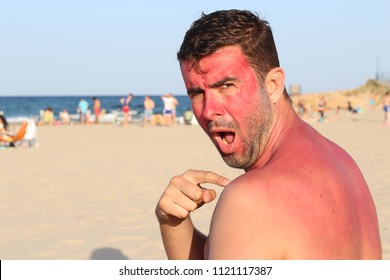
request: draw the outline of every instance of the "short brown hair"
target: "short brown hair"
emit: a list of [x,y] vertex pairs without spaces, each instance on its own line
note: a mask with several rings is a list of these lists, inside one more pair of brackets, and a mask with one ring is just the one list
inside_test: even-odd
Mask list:
[[259,78],[259,82],[263,81],[266,75],[271,69],[279,66],[279,60],[271,28],[268,22],[259,18],[259,16],[249,11],[233,10],[224,10],[211,13],[207,15],[202,13],[202,17],[195,21],[186,33],[182,45],[177,55],[178,61],[192,61],[196,68],[201,59],[213,53],[217,50],[223,47],[236,45],[240,46],[243,52],[247,57],[250,64],[255,70]]

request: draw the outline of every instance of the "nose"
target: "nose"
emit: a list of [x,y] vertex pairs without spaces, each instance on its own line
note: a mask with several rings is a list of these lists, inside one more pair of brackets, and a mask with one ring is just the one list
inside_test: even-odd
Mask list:
[[223,116],[224,112],[223,110],[223,106],[222,97],[216,93],[210,90],[210,91],[205,92],[203,107],[202,116],[207,120],[213,121],[214,120],[218,117]]

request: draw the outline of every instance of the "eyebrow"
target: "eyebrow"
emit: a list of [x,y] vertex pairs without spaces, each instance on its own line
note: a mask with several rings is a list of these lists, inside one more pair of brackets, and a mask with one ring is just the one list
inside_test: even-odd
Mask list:
[[[209,85],[210,88],[218,88],[225,84],[229,82],[235,82],[240,81],[238,78],[234,77],[226,77],[221,80]],[[194,94],[204,93],[204,91],[203,89],[199,87],[194,87],[196,88],[191,88],[187,90],[187,94],[189,95]]]
[[199,87],[195,87],[197,88],[191,88],[187,90],[187,93],[190,97],[190,95],[195,94],[203,93],[205,91]]
[[224,78],[222,80],[218,81],[215,83],[209,85],[210,88],[216,88],[220,87],[228,82],[235,82],[239,81],[239,79],[235,77],[228,77]]

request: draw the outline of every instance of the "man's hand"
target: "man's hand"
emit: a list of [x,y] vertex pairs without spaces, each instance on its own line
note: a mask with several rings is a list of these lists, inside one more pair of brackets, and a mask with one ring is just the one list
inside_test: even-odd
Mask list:
[[216,190],[203,188],[199,185],[206,182],[224,187],[229,184],[230,180],[220,175],[210,171],[194,170],[188,170],[180,176],[174,176],[170,181],[168,186],[162,195],[157,205],[155,212],[160,224],[176,225],[188,217],[190,213],[202,206],[204,203],[208,203],[212,201],[216,198]]

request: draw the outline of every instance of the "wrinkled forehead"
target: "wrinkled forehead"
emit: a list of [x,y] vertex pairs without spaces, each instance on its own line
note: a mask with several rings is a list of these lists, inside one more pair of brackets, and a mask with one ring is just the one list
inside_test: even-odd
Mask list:
[[240,47],[234,46],[225,47],[218,50],[210,55],[205,57],[198,61],[194,61],[190,60],[181,61],[180,65],[183,76],[194,75],[204,75],[209,74],[227,76],[233,76],[238,75],[240,71],[244,71],[250,68],[247,57],[243,54]]
[[209,65],[214,62],[213,67],[218,66],[218,64],[223,64],[227,62],[235,61],[248,62],[246,57],[241,50],[240,46],[227,46],[217,50],[213,53],[198,60],[185,60],[180,63],[182,70],[189,71],[206,72]]

